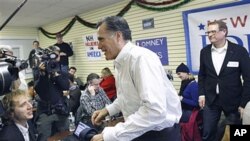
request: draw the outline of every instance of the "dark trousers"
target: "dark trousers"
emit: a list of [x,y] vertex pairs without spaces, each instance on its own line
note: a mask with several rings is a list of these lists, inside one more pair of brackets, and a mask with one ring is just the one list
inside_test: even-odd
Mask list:
[[222,138],[225,130],[225,126],[228,124],[241,124],[239,111],[236,110],[229,113],[224,112],[225,118],[218,126],[218,124],[220,120],[221,114],[223,110],[221,107],[216,104],[209,106],[206,105],[203,110],[203,133],[202,137],[203,141],[221,141]]
[[139,137],[134,139],[133,141],[181,141],[180,128],[179,124],[175,124],[173,127],[169,127],[164,129],[160,131],[149,131],[144,134],[143,135]]

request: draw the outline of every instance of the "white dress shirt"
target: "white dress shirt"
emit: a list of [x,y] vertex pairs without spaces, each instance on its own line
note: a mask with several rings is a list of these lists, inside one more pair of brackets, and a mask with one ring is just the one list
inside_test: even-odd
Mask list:
[[[215,48],[215,47],[213,44],[211,50],[212,55],[212,59],[214,67],[216,71],[217,75],[219,75],[220,71],[224,61],[226,54],[228,46],[228,41],[226,41],[225,45],[223,47],[219,48]],[[216,93],[219,94],[219,86],[217,83],[216,88]]]
[[25,141],[30,141],[29,134],[29,130],[28,132],[29,127],[27,123],[26,126],[27,124],[27,128],[20,124],[16,123],[15,123],[17,127],[18,127],[21,132],[23,136]]
[[107,110],[111,116],[121,111],[122,111],[125,121],[124,123],[119,123],[114,127],[106,127],[103,131],[103,136],[105,141],[129,141],[135,138],[140,136],[146,132],[153,130],[159,131],[163,129],[168,127],[172,127],[176,123],[178,123],[181,116],[181,107],[180,102],[175,89],[172,84],[167,77],[163,67],[160,61],[158,56],[153,52],[145,48],[136,46],[129,41],[123,48],[117,57],[114,62],[116,74],[117,99],[110,105],[107,106]]

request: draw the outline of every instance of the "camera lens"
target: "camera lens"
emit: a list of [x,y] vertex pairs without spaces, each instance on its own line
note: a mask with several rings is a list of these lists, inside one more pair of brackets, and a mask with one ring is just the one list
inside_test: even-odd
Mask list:
[[12,82],[12,78],[10,72],[9,74],[8,68],[9,64],[5,62],[0,62],[0,69],[1,67],[0,72],[0,96],[4,94],[5,93],[6,93],[10,91],[10,87]]

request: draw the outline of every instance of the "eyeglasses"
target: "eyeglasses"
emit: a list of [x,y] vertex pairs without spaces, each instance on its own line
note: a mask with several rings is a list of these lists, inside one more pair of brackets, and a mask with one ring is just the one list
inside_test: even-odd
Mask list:
[[209,35],[211,32],[211,34],[215,34],[221,30],[210,30],[212,31],[208,31],[207,30],[206,35]]

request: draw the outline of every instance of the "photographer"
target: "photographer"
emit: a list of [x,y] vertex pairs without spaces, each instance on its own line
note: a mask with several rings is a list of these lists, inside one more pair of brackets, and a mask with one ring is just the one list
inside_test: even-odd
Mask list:
[[39,72],[36,68],[37,64],[40,62],[39,57],[37,57],[36,53],[39,52],[41,52],[43,50],[40,46],[39,41],[35,41],[37,40],[33,41],[33,48],[30,52],[29,56],[28,60],[29,58],[29,63],[31,70],[32,68],[33,75],[33,79],[36,80],[37,80],[37,76],[39,76],[38,72],[39,74]]
[[54,133],[66,130],[68,130],[68,126],[69,122],[68,121],[69,107],[66,101],[67,101],[67,97],[63,96],[63,91],[65,90],[69,90],[69,83],[68,79],[67,74],[60,72],[60,67],[58,70],[56,63],[58,63],[60,59],[60,54],[59,56],[60,49],[56,46],[52,46],[48,49],[52,51],[50,52],[49,53],[51,57],[51,53],[56,53],[52,56],[56,55],[55,59],[50,59],[42,61],[38,68],[39,68],[39,74],[38,78],[35,82],[35,89],[40,98],[38,102],[37,110],[37,114],[38,116],[36,122],[36,123],[40,141],[44,141]]

